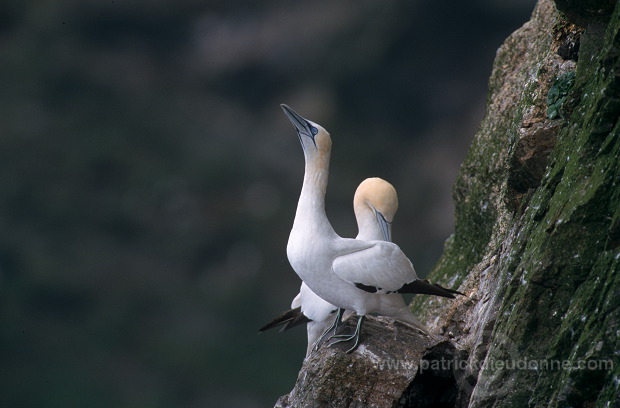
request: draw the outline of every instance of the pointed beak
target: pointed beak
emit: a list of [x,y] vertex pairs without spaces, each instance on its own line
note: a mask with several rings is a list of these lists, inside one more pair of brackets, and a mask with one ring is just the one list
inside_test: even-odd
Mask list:
[[314,141],[314,136],[317,132],[317,129],[312,126],[309,121],[304,118],[298,114],[288,106],[285,104],[281,104],[282,109],[288,118],[294,126],[300,137],[303,135],[309,137]]
[[391,242],[392,240],[391,227],[391,223],[385,219],[382,213],[378,211],[374,211],[379,225],[384,237],[384,240],[387,241]]

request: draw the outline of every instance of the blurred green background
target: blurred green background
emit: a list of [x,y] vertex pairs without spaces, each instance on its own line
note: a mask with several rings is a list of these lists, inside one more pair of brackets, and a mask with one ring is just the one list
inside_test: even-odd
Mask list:
[[9,407],[267,407],[292,388],[305,351],[305,330],[256,335],[257,328],[287,307],[299,288],[299,280],[287,263],[285,248],[303,176],[303,156],[296,134],[278,105],[283,102],[330,130],[334,142],[327,212],[336,230],[345,237],[357,234],[351,203],[356,186],[365,177],[380,176],[392,182],[399,192],[400,206],[394,225],[394,239],[407,252],[422,277],[431,269],[452,229],[451,185],[484,111],[486,85],[495,52],[505,37],[529,18],[535,0],[413,1],[287,1],[6,0],[0,4],[0,82],[0,406]]

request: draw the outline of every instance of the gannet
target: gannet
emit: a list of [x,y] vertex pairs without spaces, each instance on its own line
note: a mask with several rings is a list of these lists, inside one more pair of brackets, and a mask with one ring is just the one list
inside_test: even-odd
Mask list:
[[417,326],[421,326],[413,317],[400,296],[388,296],[403,293],[429,294],[451,298],[460,293],[419,279],[411,262],[396,244],[386,241],[343,238],[336,234],[326,216],[324,200],[328,181],[329,165],[332,144],[330,135],[323,127],[302,117],[286,105],[282,104],[282,108],[296,130],[305,155],[305,170],[302,188],[292,228],[287,245],[287,256],[292,267],[308,288],[322,299],[340,309],[335,322],[336,325],[343,309],[355,311],[359,317],[355,332],[349,336],[335,335],[342,341],[354,340],[354,346],[346,352],[351,352],[357,347],[362,324],[367,313],[391,316],[410,322]]
[[[390,183],[380,178],[375,177],[366,179],[358,186],[354,195],[353,206],[358,228],[356,239],[367,240],[380,240],[391,241],[391,226],[398,207],[398,200],[396,191]],[[291,310],[285,312],[260,329],[259,333],[275,326],[282,325],[281,331],[294,327],[299,324],[307,322],[308,345],[306,355],[307,357],[314,347],[328,330],[332,322],[331,316],[338,308],[320,297],[310,290],[306,284],[302,282],[299,294],[294,299],[291,305]],[[390,310],[380,314],[390,315],[410,323],[425,332],[429,333],[410,312],[400,294],[379,294],[387,299],[382,303],[390,305]],[[392,314],[394,310],[400,311],[397,315]]]

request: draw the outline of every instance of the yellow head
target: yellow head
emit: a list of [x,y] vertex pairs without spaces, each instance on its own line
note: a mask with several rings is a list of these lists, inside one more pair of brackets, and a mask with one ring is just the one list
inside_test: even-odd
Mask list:
[[377,177],[364,180],[358,187],[355,193],[354,200],[354,209],[358,225],[359,232],[358,239],[381,239],[391,241],[391,225],[398,208],[398,200],[395,188],[389,182]]

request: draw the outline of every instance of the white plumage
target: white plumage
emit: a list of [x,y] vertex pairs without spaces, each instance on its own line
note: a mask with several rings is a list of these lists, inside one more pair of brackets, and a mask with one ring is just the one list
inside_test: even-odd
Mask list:
[[[370,178],[363,181],[358,187],[355,193],[353,203],[358,229],[357,240],[391,240],[391,225],[398,207],[398,200],[396,191],[391,184],[381,178]],[[333,313],[337,310],[335,306],[321,298],[309,289],[303,282],[299,293],[295,298],[291,306],[294,309],[300,306],[300,312],[312,321],[307,323],[308,340],[307,355],[312,351],[313,346],[331,325],[333,320]],[[381,303],[391,306],[386,312],[377,312],[379,314],[397,317],[416,326],[426,332],[426,330],[410,312],[400,294],[391,295],[379,295],[387,298]],[[397,315],[393,316],[396,309],[398,311]]]
[[418,279],[412,264],[396,244],[379,240],[346,239],[336,234],[326,216],[324,199],[328,180],[331,140],[329,133],[319,125],[303,118],[286,105],[281,106],[295,127],[305,155],[305,170],[303,184],[293,225],[287,247],[287,256],[292,267],[306,285],[316,294],[329,303],[339,308],[355,311],[360,317],[356,332],[349,338],[356,340],[351,352],[357,345],[361,324],[365,315],[370,313],[391,316],[421,326],[407,308],[401,296],[395,293],[425,293],[454,298],[453,293],[458,293]]

